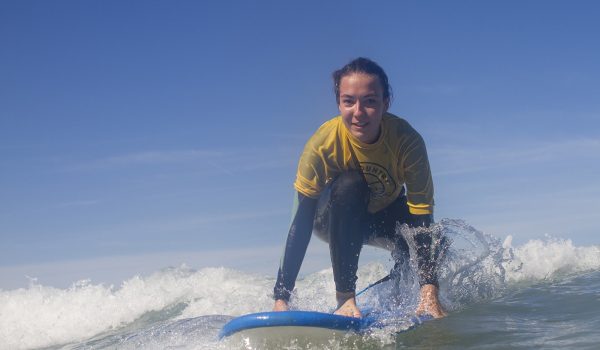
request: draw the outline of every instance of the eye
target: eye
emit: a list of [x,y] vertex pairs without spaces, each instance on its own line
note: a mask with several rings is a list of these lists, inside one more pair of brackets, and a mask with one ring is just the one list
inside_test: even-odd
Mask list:
[[343,101],[342,99],[342,104],[345,106],[351,106],[355,103],[352,100],[348,99],[344,99]]

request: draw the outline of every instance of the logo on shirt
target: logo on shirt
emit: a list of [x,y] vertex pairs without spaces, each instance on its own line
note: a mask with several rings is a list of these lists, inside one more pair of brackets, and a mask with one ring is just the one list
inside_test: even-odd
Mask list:
[[396,190],[397,185],[386,169],[379,164],[367,162],[361,162],[360,165],[363,173],[370,189],[372,200],[391,196]]

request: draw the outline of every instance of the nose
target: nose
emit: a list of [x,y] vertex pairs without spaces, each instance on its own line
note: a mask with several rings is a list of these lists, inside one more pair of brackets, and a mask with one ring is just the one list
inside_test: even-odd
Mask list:
[[354,110],[353,113],[355,117],[363,117],[366,113],[364,106],[360,101],[357,101],[354,106]]

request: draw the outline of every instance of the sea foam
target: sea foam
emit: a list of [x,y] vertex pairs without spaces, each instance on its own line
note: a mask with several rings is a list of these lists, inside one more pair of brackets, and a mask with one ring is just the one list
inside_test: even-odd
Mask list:
[[126,281],[119,287],[92,284],[88,281],[79,281],[67,289],[59,289],[34,283],[28,288],[0,292],[0,349],[25,349],[49,346],[84,340],[100,333],[121,328],[139,319],[142,315],[167,309],[179,304],[184,304],[184,315],[229,314],[240,314],[270,307],[271,301],[266,292],[270,286],[267,279],[224,268],[207,268],[195,271],[186,266],[159,271],[147,277],[136,276]]
[[[271,292],[275,277],[248,273],[225,268],[204,268],[196,270],[183,266],[158,271],[148,276],[134,276],[117,287],[80,281],[65,290],[41,285],[33,281],[28,288],[0,291],[0,349],[27,349],[71,344],[76,349],[77,343],[114,335],[122,348],[135,348],[143,344],[150,348],[158,348],[178,344],[185,348],[216,348],[218,343],[216,338],[217,328],[231,316],[268,310],[272,307]],[[600,269],[600,246],[577,247],[569,240],[552,239],[534,240],[513,248],[510,236],[503,241],[478,231],[460,220],[446,220],[438,224],[452,242],[440,266],[440,287],[444,304],[453,311],[471,303],[499,296],[507,288],[563,278],[567,276]],[[334,288],[331,267],[299,278],[291,307],[328,312],[334,308]],[[387,274],[387,268],[381,262],[362,265],[358,273],[358,290]],[[359,303],[375,306],[390,297],[393,290],[381,284],[359,298]],[[418,285],[413,275],[412,282],[402,287],[401,293],[412,296],[399,302],[406,307],[414,307]]]
[[535,281],[559,278],[563,276],[588,271],[600,269],[600,246],[594,246],[580,247],[574,246],[571,240],[565,239],[549,238],[545,240],[531,240],[521,246],[513,248],[511,243],[512,237],[508,236],[504,243],[504,248],[513,252],[513,259],[509,260],[506,278],[510,282]]

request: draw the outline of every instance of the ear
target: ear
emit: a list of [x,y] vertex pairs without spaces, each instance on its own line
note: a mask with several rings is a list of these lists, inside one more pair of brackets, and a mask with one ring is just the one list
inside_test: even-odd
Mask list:
[[385,98],[383,102],[384,102],[384,112],[387,112],[390,106],[390,98],[388,97],[389,98]]

